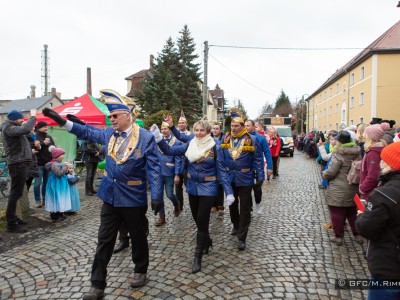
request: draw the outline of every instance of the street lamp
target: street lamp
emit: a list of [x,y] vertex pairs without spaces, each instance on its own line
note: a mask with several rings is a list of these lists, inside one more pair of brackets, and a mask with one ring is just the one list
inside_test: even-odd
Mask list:
[[309,101],[306,101],[304,97],[307,96],[306,100],[307,99],[311,97],[310,96],[309,94],[303,94],[301,98],[303,99],[300,101],[305,101],[307,104],[307,133],[309,130],[309,108],[310,104],[309,106]]

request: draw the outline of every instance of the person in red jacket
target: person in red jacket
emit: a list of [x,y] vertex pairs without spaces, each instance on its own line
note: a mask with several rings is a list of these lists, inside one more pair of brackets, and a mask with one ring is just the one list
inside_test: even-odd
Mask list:
[[268,140],[272,158],[273,164],[273,177],[271,178],[275,179],[278,175],[279,177],[278,168],[279,160],[281,145],[281,140],[277,133],[277,131],[275,127],[270,127],[269,132],[269,140]]
[[385,147],[385,143],[381,140],[385,132],[383,124],[374,124],[376,125],[371,125],[365,128],[364,135],[365,145],[364,143],[365,154],[361,163],[360,176],[359,191],[362,198],[368,201],[369,195],[378,185],[378,178],[380,174],[380,163],[381,159],[380,155],[383,148]]

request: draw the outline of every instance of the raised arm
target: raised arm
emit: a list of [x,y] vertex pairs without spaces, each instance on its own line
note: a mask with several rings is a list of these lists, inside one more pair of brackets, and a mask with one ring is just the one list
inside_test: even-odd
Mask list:
[[180,141],[184,143],[186,143],[188,142],[196,136],[193,134],[187,135],[183,133],[181,133],[175,126],[171,126],[173,127],[170,127],[171,131],[176,138]]

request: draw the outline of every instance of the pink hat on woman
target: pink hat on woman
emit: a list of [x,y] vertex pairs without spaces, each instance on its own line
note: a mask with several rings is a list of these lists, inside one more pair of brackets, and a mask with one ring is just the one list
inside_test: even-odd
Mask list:
[[388,123],[385,123],[381,124],[377,124],[371,125],[365,128],[365,133],[374,141],[379,141],[383,136],[385,132],[384,131],[384,127],[386,127],[386,126],[382,124],[386,124]]

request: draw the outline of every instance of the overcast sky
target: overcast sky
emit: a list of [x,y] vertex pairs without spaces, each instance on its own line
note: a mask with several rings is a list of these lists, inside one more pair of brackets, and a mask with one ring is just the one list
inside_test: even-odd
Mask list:
[[[400,11],[395,0],[345,0],[327,1],[315,0],[279,1],[275,0],[223,1],[157,0],[153,1],[119,0],[112,1],[98,0],[73,0],[65,1],[43,0],[3,1],[0,11],[0,99],[19,99],[28,97],[31,84],[37,85],[37,95],[41,95],[41,54],[44,44],[49,45],[50,67],[50,87],[55,87],[64,99],[86,94],[86,67],[92,67],[92,86],[94,96],[99,96],[98,90],[105,88],[115,89],[123,94],[127,93],[126,77],[149,66],[149,54],[157,56],[170,35],[175,41],[182,27],[187,24],[197,45],[199,61],[203,65],[203,44],[206,40],[212,45],[278,48],[365,48],[400,19]],[[226,48],[210,46],[208,86],[213,89],[217,83],[225,92],[226,98],[232,103],[234,99],[241,99],[250,116],[254,118],[267,100],[273,104],[282,89],[294,103],[305,94],[311,94],[328,78],[361,50],[308,51],[300,50],[261,50]]]

